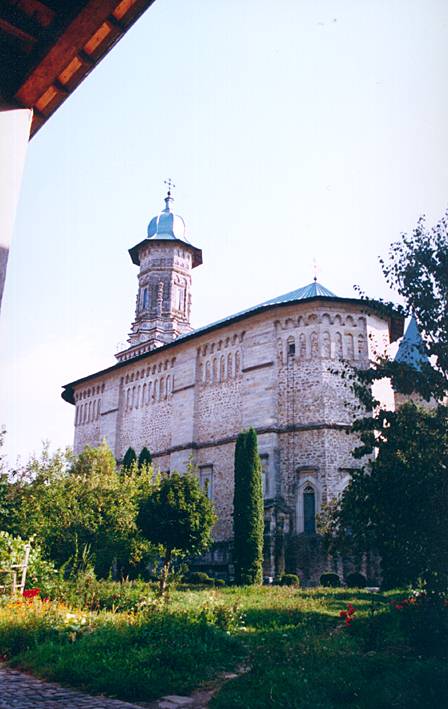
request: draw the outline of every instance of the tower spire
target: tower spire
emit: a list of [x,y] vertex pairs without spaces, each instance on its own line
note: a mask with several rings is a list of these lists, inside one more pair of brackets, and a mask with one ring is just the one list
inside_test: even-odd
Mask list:
[[168,178],[168,180],[164,180],[164,184],[166,184],[168,188],[167,192],[167,196],[164,198],[165,204],[165,212],[171,212],[171,204],[174,200],[171,194],[171,188],[175,188],[175,184],[172,182],[171,178]]

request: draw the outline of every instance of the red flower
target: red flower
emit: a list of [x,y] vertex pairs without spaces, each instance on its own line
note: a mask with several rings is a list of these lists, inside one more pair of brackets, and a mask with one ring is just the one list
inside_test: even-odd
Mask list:
[[395,604],[395,606],[394,606],[396,610],[401,610],[403,609],[403,605],[401,604]]
[[29,599],[34,598],[40,594],[40,589],[38,588],[33,588],[31,589],[27,589],[23,591],[23,597]]
[[339,614],[339,617],[344,618],[348,617],[347,616],[347,611],[343,610],[341,610]]
[[352,621],[352,618],[349,616],[348,615],[345,619],[345,623],[346,625],[350,625]]
[[347,612],[349,616],[352,616],[355,612],[356,614],[356,609],[354,608],[352,604],[348,604],[347,608],[348,608]]

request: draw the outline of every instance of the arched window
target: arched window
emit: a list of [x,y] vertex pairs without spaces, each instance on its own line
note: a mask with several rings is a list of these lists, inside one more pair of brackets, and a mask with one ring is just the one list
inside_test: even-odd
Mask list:
[[340,332],[336,332],[335,337],[335,346],[336,356],[342,358],[343,356],[343,347],[342,336]]
[[241,363],[240,352],[237,350],[235,354],[235,376],[239,377],[238,376],[240,373]]
[[348,359],[353,359],[354,357],[354,339],[352,334],[347,334],[346,337],[346,354]]
[[233,377],[233,360],[232,353],[229,353],[227,357],[227,378],[230,379]]
[[313,487],[307,484],[303,492],[303,503],[304,525],[304,533],[310,535],[315,533],[316,529],[315,519],[316,513],[315,493]]
[[225,358],[223,354],[220,359],[220,376],[219,378],[221,382],[224,382],[225,380]]

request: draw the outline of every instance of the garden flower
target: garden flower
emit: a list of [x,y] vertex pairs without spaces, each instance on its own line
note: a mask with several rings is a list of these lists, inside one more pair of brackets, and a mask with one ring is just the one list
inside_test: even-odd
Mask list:
[[30,588],[32,589],[27,589],[23,591],[23,594],[22,594],[24,598],[31,599],[37,597],[40,593],[40,589],[38,588]]

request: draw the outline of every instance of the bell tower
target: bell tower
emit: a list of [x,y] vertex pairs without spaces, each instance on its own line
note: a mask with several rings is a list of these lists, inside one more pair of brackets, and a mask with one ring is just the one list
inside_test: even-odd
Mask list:
[[202,264],[202,251],[191,244],[185,236],[185,223],[183,218],[173,213],[172,208],[173,199],[171,191],[173,186],[169,179],[165,207],[161,213],[151,219],[147,232],[147,237],[129,250],[132,262],[140,268],[138,276],[138,289],[136,301],[135,318],[128,338],[129,348],[117,355],[118,360],[126,359],[140,353],[144,344],[144,351],[151,350],[174,340],[181,335],[190,332],[192,269]]

